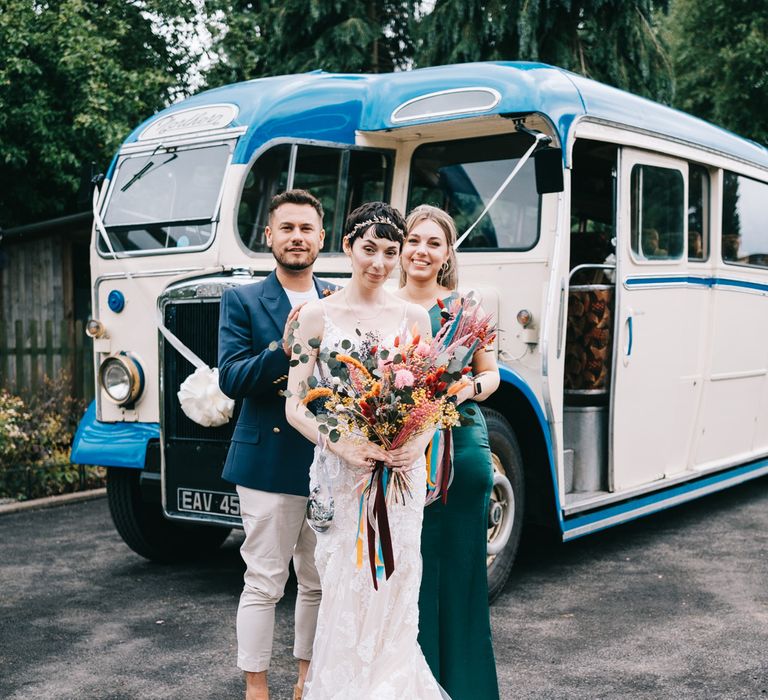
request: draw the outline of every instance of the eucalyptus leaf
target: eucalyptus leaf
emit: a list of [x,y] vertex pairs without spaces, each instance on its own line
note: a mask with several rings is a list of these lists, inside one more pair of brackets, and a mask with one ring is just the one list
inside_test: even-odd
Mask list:
[[316,349],[320,347],[321,343],[320,339],[314,337],[309,339],[308,344],[310,348]]
[[329,430],[328,426],[324,424],[320,424],[318,427],[318,431],[324,435],[328,435],[329,434]]
[[336,429],[332,429],[329,434],[329,438],[332,442],[336,442],[340,439],[341,435],[340,431]]
[[301,354],[299,358],[299,361],[302,363],[307,363],[309,360],[309,355],[305,354]]
[[291,367],[295,367],[299,365],[299,361],[295,359],[293,359],[289,361],[289,366]]
[[351,343],[348,339],[344,339],[341,343],[341,347],[344,349],[348,349],[351,348],[352,344]]
[[312,375],[308,377],[307,382],[308,387],[312,389],[317,387],[318,382],[318,378],[316,376]]

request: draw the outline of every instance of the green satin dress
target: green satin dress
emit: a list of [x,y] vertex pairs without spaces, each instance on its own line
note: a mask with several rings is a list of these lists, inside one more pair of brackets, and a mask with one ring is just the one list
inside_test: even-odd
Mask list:
[[[466,401],[459,407],[462,414],[472,419],[472,424],[453,429],[454,474],[445,505],[438,500],[425,508],[421,544],[423,571],[419,602],[419,642],[434,676],[453,700],[498,700],[499,695],[489,616],[486,559],[488,506],[492,485],[492,464],[486,423],[476,402]],[[440,329],[440,308],[436,304],[430,311],[433,335]]]

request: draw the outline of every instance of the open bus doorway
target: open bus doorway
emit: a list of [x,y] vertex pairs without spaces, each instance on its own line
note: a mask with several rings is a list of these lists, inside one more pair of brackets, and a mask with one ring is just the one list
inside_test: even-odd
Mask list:
[[617,145],[579,139],[574,146],[571,179],[570,267],[564,373],[564,490],[567,502],[608,490],[608,442],[612,360],[615,335],[615,248]]

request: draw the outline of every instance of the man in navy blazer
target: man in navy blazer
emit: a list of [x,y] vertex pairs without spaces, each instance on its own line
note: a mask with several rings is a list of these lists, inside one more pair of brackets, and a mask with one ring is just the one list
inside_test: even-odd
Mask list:
[[333,287],[315,278],[311,269],[324,241],[322,204],[305,190],[292,190],[275,196],[271,203],[265,237],[276,261],[276,270],[260,282],[226,290],[222,297],[219,331],[219,384],[225,395],[243,402],[223,471],[223,478],[237,485],[246,538],[240,550],[247,567],[237,617],[238,665],[246,674],[246,700],[268,699],[267,672],[271,657],[275,607],[282,596],[288,576],[289,562],[293,559],[298,585],[295,615],[294,654],[299,661],[299,678],[293,693],[299,699],[311,656],[320,597],[320,582],[314,562],[315,535],[306,522],[305,515],[309,486],[309,471],[314,447],[287,423],[283,395],[289,366],[288,325],[297,317],[300,306]]

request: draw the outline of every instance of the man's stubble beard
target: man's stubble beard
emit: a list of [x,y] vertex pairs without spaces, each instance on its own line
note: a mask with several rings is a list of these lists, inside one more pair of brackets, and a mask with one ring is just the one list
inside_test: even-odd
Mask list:
[[279,254],[272,249],[273,256],[279,265],[283,268],[290,271],[301,271],[312,267],[318,256],[316,253],[307,263],[289,263]]

